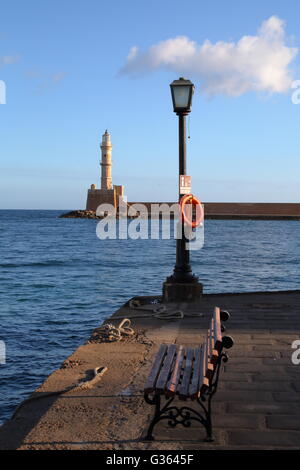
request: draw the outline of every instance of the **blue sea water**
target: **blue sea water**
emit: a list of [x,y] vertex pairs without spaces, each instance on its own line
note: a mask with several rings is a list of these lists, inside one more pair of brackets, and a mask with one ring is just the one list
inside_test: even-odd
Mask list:
[[[0,339],[6,343],[6,364],[0,364],[0,423],[8,419],[17,404],[27,396],[78,346],[88,338],[93,329],[127,300],[136,295],[160,295],[162,283],[172,272],[175,260],[175,240],[100,240],[96,235],[97,220],[57,218],[63,211],[9,211],[1,210],[0,217]],[[192,268],[203,283],[205,292],[241,292],[267,290],[300,289],[300,242],[299,233],[300,221],[207,220],[205,224],[205,243],[203,249],[191,252]]]

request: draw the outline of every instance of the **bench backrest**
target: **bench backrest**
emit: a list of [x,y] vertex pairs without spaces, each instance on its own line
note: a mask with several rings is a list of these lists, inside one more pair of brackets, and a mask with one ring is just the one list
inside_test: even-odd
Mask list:
[[187,348],[173,344],[170,345],[162,344],[158,352],[144,388],[144,393],[162,393],[170,397],[178,394],[181,399],[191,398],[194,399],[198,397],[207,390],[213,377],[218,359],[224,345],[224,338],[222,338],[222,330],[221,317],[225,322],[230,315],[226,312],[221,311],[219,307],[215,307],[208,331],[204,343],[195,349]]

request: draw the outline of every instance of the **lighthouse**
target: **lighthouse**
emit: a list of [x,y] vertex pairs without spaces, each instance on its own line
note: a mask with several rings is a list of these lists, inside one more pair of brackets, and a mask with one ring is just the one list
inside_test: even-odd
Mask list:
[[111,168],[112,164],[111,162],[112,146],[111,142],[110,135],[107,130],[106,130],[102,137],[102,143],[100,144],[101,152],[101,190],[109,190],[113,189],[112,183]]
[[101,184],[100,189],[97,189],[96,185],[92,184],[88,190],[86,206],[86,210],[96,211],[101,204],[110,204],[117,208],[121,197],[123,200],[124,194],[124,186],[120,185],[113,185],[112,180],[112,148],[111,137],[107,129],[103,135],[100,145],[101,153],[100,167],[101,165]]

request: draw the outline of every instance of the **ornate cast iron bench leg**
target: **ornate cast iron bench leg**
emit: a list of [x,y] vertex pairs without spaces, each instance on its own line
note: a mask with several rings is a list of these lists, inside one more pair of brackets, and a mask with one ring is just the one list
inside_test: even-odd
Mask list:
[[200,399],[196,399],[204,412],[203,415],[196,410],[187,406],[178,407],[174,406],[170,406],[175,397],[173,397],[166,399],[166,403],[161,409],[161,396],[157,394],[150,398],[148,394],[144,394],[144,398],[147,403],[155,406],[155,411],[154,416],[149,425],[146,436],[144,439],[148,441],[154,440],[153,431],[156,424],[160,421],[167,420],[170,427],[174,427],[180,424],[186,427],[190,427],[192,421],[198,421],[203,425],[206,431],[206,435],[205,442],[212,442],[214,439],[212,435],[212,431],[210,401],[211,397],[209,397],[208,408],[204,406]]
[[[205,418],[205,424],[204,424],[206,431],[207,435],[205,439],[206,442],[213,442],[214,438],[212,432],[211,406],[211,402],[213,397],[217,390],[217,389],[222,362],[228,362],[228,357],[227,353],[221,350],[218,360],[216,369],[213,376],[209,387],[205,394],[199,398],[197,400],[199,404],[202,408],[204,412]],[[204,406],[203,402],[207,401],[207,407]]]
[[152,399],[145,392],[144,398],[147,403],[151,405],[155,405],[155,413],[153,418],[149,426],[145,440],[154,440],[153,434],[153,430],[155,426],[159,421],[164,420],[168,420],[169,426],[175,426],[177,424],[171,424],[176,418],[178,414],[178,408],[170,405],[175,397],[167,398],[165,405],[161,408],[161,394],[155,394]]
[[150,398],[148,393],[147,395],[145,392],[144,397],[145,401],[149,404],[155,406],[155,411],[154,416],[149,426],[145,440],[154,440],[153,433],[152,435],[155,424],[158,422],[158,418],[160,414],[160,406],[161,400],[160,395],[156,394],[154,395],[152,399]]

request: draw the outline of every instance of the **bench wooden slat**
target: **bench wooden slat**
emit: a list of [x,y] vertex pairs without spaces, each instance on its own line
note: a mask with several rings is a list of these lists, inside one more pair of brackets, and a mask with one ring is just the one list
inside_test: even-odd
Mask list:
[[182,345],[180,345],[177,351],[177,353],[171,376],[168,382],[165,390],[167,396],[171,396],[175,395],[177,390],[184,360],[185,351]]
[[209,386],[209,381],[207,377],[206,376],[206,372],[205,349],[205,345],[202,344],[201,347],[201,354],[199,380],[199,395],[201,395]]
[[189,390],[189,396],[193,399],[198,397],[206,390],[209,385],[209,381],[205,376],[206,371],[205,369],[205,365],[206,367],[204,353],[205,355],[204,346],[202,345],[195,350],[195,358],[193,366],[193,374],[192,379]]
[[199,389],[200,369],[201,358],[202,352],[202,347],[195,349],[192,376],[191,382],[189,388],[189,396],[191,396],[197,394]]
[[163,361],[167,351],[168,347],[166,344],[161,344],[159,350],[156,355],[155,360],[145,385],[144,390],[146,393],[150,393],[154,391],[157,379],[159,375]]
[[210,328],[207,332],[207,339],[206,337],[207,349],[208,361],[211,362],[210,357],[211,359],[212,349],[211,336],[211,332]]
[[219,351],[221,350],[222,344],[221,322],[220,315],[220,309],[219,307],[215,307],[214,312],[214,318],[213,316],[214,322],[214,348]]
[[167,354],[164,359],[164,362],[160,371],[156,384],[155,389],[160,393],[164,392],[169,376],[176,351],[177,346],[175,344],[171,344],[168,348]]
[[214,347],[214,321],[215,320],[211,319],[211,323],[210,328],[208,331],[208,335],[207,339],[208,343],[208,352],[210,360],[210,361],[214,366],[217,362],[218,356],[219,355],[217,350]]
[[192,371],[192,367],[194,356],[194,350],[190,348],[186,348],[186,354],[185,365],[182,379],[181,383],[179,387],[179,398],[182,399],[186,399],[188,396],[189,389]]
[[204,344],[203,343],[204,350],[204,354],[205,372],[205,377],[209,378],[207,379],[209,380],[212,378],[214,370],[214,366],[213,365],[210,361],[208,343],[207,338]]

